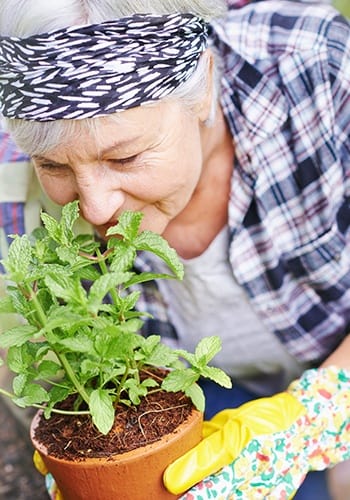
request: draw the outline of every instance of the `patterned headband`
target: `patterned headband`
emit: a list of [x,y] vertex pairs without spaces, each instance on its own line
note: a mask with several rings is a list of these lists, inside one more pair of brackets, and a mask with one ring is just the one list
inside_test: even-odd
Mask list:
[[44,121],[63,119],[80,119],[105,115],[157,100],[168,95],[189,78],[195,69],[199,58],[206,46],[209,26],[201,19],[191,14],[154,15],[148,14],[135,15],[93,25],[76,26],[22,39],[15,37],[0,37],[0,109],[3,115],[9,118],[19,118],[27,120]]

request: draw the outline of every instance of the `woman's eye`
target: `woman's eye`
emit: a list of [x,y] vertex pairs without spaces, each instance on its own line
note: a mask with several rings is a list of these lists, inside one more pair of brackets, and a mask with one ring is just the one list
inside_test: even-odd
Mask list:
[[41,163],[36,163],[36,166],[39,171],[53,174],[57,175],[60,174],[64,175],[68,173],[69,169],[68,165],[59,164],[48,162],[43,162]]
[[112,163],[117,164],[125,165],[130,164],[135,162],[138,157],[138,155],[137,154],[129,157],[113,159],[110,160]]
[[43,164],[39,164],[39,168],[47,170],[53,170],[62,169],[62,166],[60,166],[50,163],[41,163]]

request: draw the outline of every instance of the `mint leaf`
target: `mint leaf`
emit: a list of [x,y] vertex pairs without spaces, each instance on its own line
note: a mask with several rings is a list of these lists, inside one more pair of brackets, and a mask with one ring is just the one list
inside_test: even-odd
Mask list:
[[232,386],[232,381],[230,377],[221,369],[215,367],[211,367],[207,366],[201,369],[201,375],[206,378],[208,378],[221,386],[225,387],[226,388],[231,388]]
[[51,273],[46,276],[44,280],[46,285],[50,291],[52,295],[58,298],[63,300],[68,303],[84,305],[87,301],[86,292],[82,285],[78,280],[73,277],[64,274],[64,269],[59,273],[53,274]]
[[44,388],[39,385],[34,383],[27,384],[22,392],[21,397],[13,399],[17,405],[22,407],[31,406],[37,404],[41,404],[46,402],[49,400],[49,396],[47,392]]
[[36,327],[29,325],[23,325],[21,326],[17,326],[11,329],[4,333],[0,334],[0,348],[8,348],[11,346],[20,346],[24,344],[33,337],[34,334],[38,332],[38,330]]
[[184,272],[183,264],[181,262],[175,250],[169,246],[168,242],[163,238],[159,235],[148,231],[144,231],[138,235],[134,242],[135,247],[139,250],[148,251],[153,253],[162,259],[168,266],[173,272],[176,278],[181,280],[183,278]]
[[15,395],[19,397],[20,397],[24,390],[28,382],[28,376],[25,374],[23,374],[22,373],[14,377],[12,384],[13,390]]
[[53,217],[48,214],[42,211],[41,215],[41,219],[46,229],[48,234],[54,241],[58,242],[60,241],[61,233],[59,222]]
[[8,350],[7,359],[7,363],[9,367],[13,372],[18,373],[24,372],[28,370],[31,366],[35,360],[35,357],[29,345],[25,344],[19,347],[12,347]]
[[11,298],[8,296],[5,297],[0,299],[0,314],[3,313],[15,313],[16,311],[16,310],[13,305],[12,302]]
[[37,369],[37,373],[35,377],[35,379],[41,379],[43,380],[52,378],[56,376],[61,369],[61,366],[57,363],[51,360],[44,360],[38,365]]
[[221,349],[222,345],[221,344],[221,339],[217,336],[212,336],[201,339],[197,346],[195,350],[195,356],[197,360],[200,364],[206,365]]
[[178,358],[175,352],[169,347],[161,342],[161,336],[152,335],[147,338],[145,343],[142,347],[142,351],[145,356],[145,362],[150,365],[156,367],[163,366],[167,366],[171,367],[172,365]]
[[61,242],[65,245],[70,246],[74,238],[73,227],[75,223],[79,216],[79,203],[77,200],[68,204],[63,206],[62,210],[62,214],[60,223],[61,233]]
[[24,280],[29,270],[29,266],[31,261],[32,252],[30,242],[28,236],[24,235],[20,237],[16,235],[14,239],[9,248],[8,255],[7,259],[3,260],[6,271],[10,274],[11,279],[15,281],[20,281]]
[[192,401],[195,406],[199,411],[204,412],[205,406],[205,397],[202,388],[197,384],[195,383],[185,389],[185,393]]
[[131,246],[126,242],[118,240],[117,241],[109,240],[108,244],[109,248],[113,248],[113,252],[109,258],[110,266],[110,270],[113,272],[123,272],[130,269],[132,267],[134,260],[136,256],[136,252],[135,248]]
[[173,392],[184,391],[199,379],[199,374],[191,368],[187,368],[182,370],[176,369],[170,372],[163,381],[162,386],[163,389],[169,392]]
[[64,338],[57,341],[57,344],[64,347],[65,349],[75,353],[90,353],[93,347],[93,340],[81,334],[74,337],[68,338]]
[[89,406],[91,413],[93,422],[102,434],[106,434],[110,431],[113,426],[114,422],[114,417],[115,413],[113,403],[108,390],[98,389],[91,392]]
[[124,237],[126,241],[132,242],[138,234],[141,222],[143,218],[143,214],[139,212],[125,211],[121,215],[116,226],[109,228],[107,232],[107,236],[120,235]]
[[119,285],[123,283],[131,277],[131,273],[111,273],[109,274],[103,275],[96,280],[90,288],[90,292],[88,298],[88,309],[93,313],[97,313],[99,307],[103,300],[110,290],[115,289]]

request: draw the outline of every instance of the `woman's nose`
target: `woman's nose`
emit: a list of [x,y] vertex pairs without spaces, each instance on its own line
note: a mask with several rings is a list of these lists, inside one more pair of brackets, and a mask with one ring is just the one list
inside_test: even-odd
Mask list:
[[84,219],[93,225],[98,226],[111,222],[115,213],[119,211],[124,202],[124,194],[117,185],[114,185],[105,179],[97,178],[93,176],[89,177],[85,177],[77,180],[77,193],[79,200],[81,213]]

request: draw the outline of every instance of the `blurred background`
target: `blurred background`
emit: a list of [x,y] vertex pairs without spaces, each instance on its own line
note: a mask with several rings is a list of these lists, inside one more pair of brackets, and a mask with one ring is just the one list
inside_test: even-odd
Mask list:
[[350,0],[335,0],[332,2],[335,7],[346,16],[350,18]]

